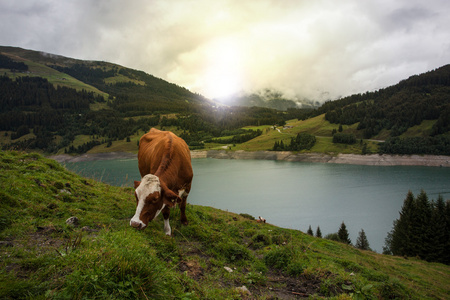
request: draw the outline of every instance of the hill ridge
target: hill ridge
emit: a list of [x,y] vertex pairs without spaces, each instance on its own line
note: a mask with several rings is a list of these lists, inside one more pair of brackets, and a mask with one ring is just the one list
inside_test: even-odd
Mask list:
[[[289,150],[327,153],[362,153],[450,155],[450,69],[450,64],[419,75],[414,75],[392,86],[373,92],[353,95],[325,103],[319,108],[310,107],[302,109],[289,107],[290,102],[275,90],[267,90],[255,98],[280,99],[284,110],[262,107],[235,107],[217,106],[211,101],[182,87],[141,71],[102,61],[83,61],[21,48],[0,46],[0,51],[14,57],[22,57],[31,73],[0,66],[0,73],[4,74],[2,90],[8,91],[0,96],[2,107],[0,111],[0,143],[4,149],[29,149],[51,153],[77,153],[113,151],[136,151],[138,138],[151,127],[170,130],[183,138],[192,150],[203,149],[221,149],[254,151],[261,150]],[[75,88],[78,94],[77,98],[89,97],[89,107],[84,106],[83,110],[68,108],[63,104],[47,107],[47,103],[65,102],[65,97],[56,97],[57,93],[53,91],[64,87]],[[30,80],[28,85],[18,87],[18,79],[31,76],[39,76],[48,80],[47,89],[38,91],[35,83]],[[314,136],[309,138],[311,149],[301,149],[300,145],[291,146],[298,133],[307,133]],[[35,95],[41,96],[47,94],[47,99],[22,103],[21,94],[24,90],[32,90]],[[276,125],[280,136],[270,129]],[[16,102],[24,105],[9,105]],[[286,129],[279,129],[288,124]]]

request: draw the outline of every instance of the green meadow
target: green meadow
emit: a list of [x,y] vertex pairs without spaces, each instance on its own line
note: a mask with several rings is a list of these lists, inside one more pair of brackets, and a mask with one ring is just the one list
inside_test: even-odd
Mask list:
[[[129,220],[136,210],[133,188],[119,188],[81,177],[68,171],[55,161],[45,158],[38,154],[9,151],[0,151],[0,162],[0,295],[0,299],[292,299],[296,297],[309,297],[314,299],[446,299],[450,293],[450,266],[425,262],[412,257],[394,257],[356,249],[349,245],[311,236],[299,231],[256,222],[253,217],[245,213],[235,214],[205,206],[187,205],[188,226],[180,225],[178,208],[173,209],[171,216],[172,236],[164,236],[162,218],[157,218],[143,231],[137,231],[129,226]],[[76,217],[79,224],[72,225],[65,223],[71,217]]]

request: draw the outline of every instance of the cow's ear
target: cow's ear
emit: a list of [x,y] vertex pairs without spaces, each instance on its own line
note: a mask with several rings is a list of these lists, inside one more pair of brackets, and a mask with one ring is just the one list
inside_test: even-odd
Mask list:
[[134,187],[135,189],[139,186],[141,182],[139,181],[134,181]]
[[165,190],[164,189],[164,194],[163,198],[164,200],[164,204],[165,204],[171,207],[175,205],[180,202],[181,202],[181,198],[176,194],[169,189]]

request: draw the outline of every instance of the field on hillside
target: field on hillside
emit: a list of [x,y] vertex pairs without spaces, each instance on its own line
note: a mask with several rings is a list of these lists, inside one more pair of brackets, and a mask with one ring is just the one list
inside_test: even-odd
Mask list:
[[79,91],[84,90],[103,96],[106,100],[108,98],[108,94],[103,92],[92,86],[84,83],[78,80],[67,74],[58,71],[54,69],[41,64],[30,61],[23,61],[29,68],[29,72],[12,72],[6,69],[0,69],[0,74],[5,74],[11,78],[15,78],[21,76],[34,76],[41,77],[47,79],[51,83],[57,86],[63,86],[75,89]]
[[[381,255],[370,251],[361,251],[345,244],[310,236],[301,232],[256,222],[253,217],[243,212],[239,215],[208,207],[187,205],[188,226],[181,226],[179,209],[174,209],[171,216],[172,236],[164,236],[162,218],[152,221],[145,231],[137,231],[129,226],[129,220],[136,210],[132,189],[115,187],[78,176],[66,170],[56,162],[34,153],[0,151],[0,265],[0,299],[244,299],[295,299],[302,297],[341,299],[447,299],[450,292],[450,266],[425,262],[417,259]],[[75,216],[79,223],[69,224],[65,221]]]
[[[278,127],[275,129],[271,126],[249,127],[244,128],[254,130],[259,129],[263,131],[262,135],[249,141],[231,148],[233,150],[257,151],[262,150],[271,150],[276,142],[283,141],[284,144],[289,143],[291,139],[299,133],[305,132],[316,136],[316,143],[311,150],[304,150],[301,152],[314,152],[330,154],[344,153],[355,154],[361,154],[363,145],[359,140],[355,144],[351,145],[341,144],[332,142],[332,133],[333,129],[338,130],[339,125],[332,124],[325,120],[324,114],[319,116],[305,120],[293,120],[287,121],[286,126],[282,127]],[[354,124],[350,126],[343,125],[343,132],[353,134],[359,139],[361,134],[356,129],[358,124]],[[377,141],[365,140],[363,142],[367,143],[367,149],[368,153],[376,153],[378,149]]]

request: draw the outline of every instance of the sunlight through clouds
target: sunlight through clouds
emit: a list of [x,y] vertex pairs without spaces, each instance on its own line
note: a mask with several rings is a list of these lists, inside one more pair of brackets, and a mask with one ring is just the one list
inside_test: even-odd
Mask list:
[[321,101],[373,90],[395,84],[412,75],[422,73],[450,63],[450,0],[366,0],[319,1],[299,0],[276,1],[272,0],[183,0],[165,1],[161,0],[107,1],[82,0],[74,2],[47,0],[10,1],[0,0],[0,45],[21,47],[81,59],[107,61],[143,71],[211,98],[221,97],[242,91],[253,92],[267,88],[277,89],[290,98],[304,98]]

